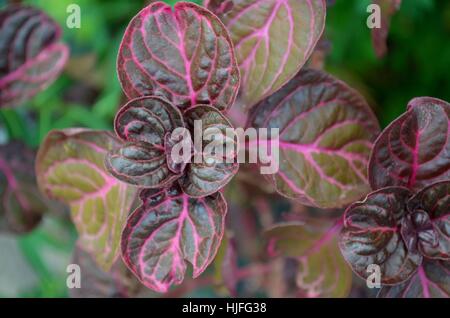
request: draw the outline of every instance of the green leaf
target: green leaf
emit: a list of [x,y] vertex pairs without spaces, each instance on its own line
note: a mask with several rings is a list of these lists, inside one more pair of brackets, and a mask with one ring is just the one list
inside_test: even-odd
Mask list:
[[279,253],[283,256],[295,258],[298,260],[299,264],[297,275],[297,287],[308,297],[347,297],[350,291],[352,283],[352,273],[350,268],[345,261],[340,252],[338,246],[338,236],[341,225],[339,222],[335,224],[327,222],[305,224],[296,222],[275,225],[265,233],[269,240],[269,244]]
[[120,141],[109,132],[78,129],[69,129],[60,131],[53,131],[47,136],[39,150],[36,164],[39,188],[50,197],[70,205],[72,218],[80,235],[80,245],[94,256],[100,267],[104,270],[108,270],[117,258],[119,253],[120,234],[135,197],[136,192],[134,188],[118,181],[107,173],[104,164],[105,155],[110,150],[120,145]]
[[[242,77],[242,94],[249,107],[280,89],[285,84],[296,74],[305,63],[311,54],[323,31],[325,24],[326,6],[324,0],[310,0],[306,1],[290,0],[235,0],[230,10],[225,12],[215,11],[224,23],[228,30],[235,47],[236,54]],[[213,11],[216,6],[214,0],[206,5]]]

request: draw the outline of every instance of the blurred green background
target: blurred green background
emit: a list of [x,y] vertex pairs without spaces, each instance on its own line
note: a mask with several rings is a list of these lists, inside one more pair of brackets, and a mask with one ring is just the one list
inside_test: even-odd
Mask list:
[[[416,0],[404,0],[400,10],[393,18],[388,42],[389,50],[385,58],[377,59],[373,51],[370,32],[366,25],[368,0],[336,0],[327,12],[326,38],[330,43],[330,50],[325,63],[326,70],[347,82],[364,94],[373,107],[383,127],[404,111],[409,100],[417,96],[432,96],[450,101],[450,1]],[[23,2],[40,7],[63,26],[64,40],[71,48],[71,58],[63,75],[48,89],[20,108],[0,110],[0,122],[5,128],[0,134],[0,144],[12,140],[21,140],[35,149],[50,130],[71,127],[85,127],[97,129],[112,129],[112,120],[117,108],[123,101],[120,86],[116,75],[115,64],[118,47],[127,23],[149,1],[137,0],[28,0]],[[67,297],[65,267],[69,262],[76,235],[70,222],[47,216],[43,223],[31,234],[21,237],[0,235],[0,251],[9,257],[0,256],[0,296],[41,297]],[[68,14],[65,9],[74,2],[81,7],[81,29],[70,29],[65,27]],[[0,0],[0,6],[5,6],[6,0]],[[171,4],[178,1],[164,1]]]

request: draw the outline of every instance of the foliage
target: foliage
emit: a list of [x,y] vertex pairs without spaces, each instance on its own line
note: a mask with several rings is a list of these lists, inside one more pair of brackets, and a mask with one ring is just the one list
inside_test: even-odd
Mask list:
[[[318,0],[204,1],[206,9],[191,3],[134,1],[78,1],[82,11],[82,29],[65,28],[69,0],[28,0],[33,7],[8,6],[0,15],[1,50],[11,52],[13,59],[4,58],[0,68],[0,145],[0,194],[4,199],[0,209],[0,229],[29,235],[15,238],[37,275],[40,285],[31,295],[65,296],[65,272],[50,266],[51,257],[60,257],[60,263],[79,262],[91,283],[69,294],[74,297],[156,297],[151,290],[171,296],[200,295],[327,297],[370,296],[371,292],[351,276],[351,270],[367,279],[367,264],[381,265],[383,287],[378,297],[449,297],[448,265],[449,147],[448,143],[450,84],[446,71],[448,47],[441,38],[448,32],[449,3],[428,1],[376,1],[383,4],[383,28],[378,32],[354,24],[365,25],[369,0],[328,2]],[[218,128],[221,134],[231,127],[280,128],[280,170],[264,178],[257,173],[258,165],[219,164],[209,158],[187,164],[174,162],[170,155],[178,140],[169,138],[177,128],[187,128],[192,134],[194,119],[201,119],[204,127]],[[70,220],[63,207],[38,193],[36,182],[44,195],[70,206]],[[247,146],[267,147],[267,139],[243,144]],[[401,108],[413,96],[437,96],[412,99],[405,114]],[[40,145],[36,161],[37,183],[33,171],[34,151]],[[381,133],[371,107],[386,129]],[[188,156],[202,155],[203,144]],[[234,150],[243,145],[233,140]],[[73,247],[73,261],[67,256]],[[367,195],[365,201],[351,203]]]
[[[450,111],[450,103],[434,98],[424,97],[414,99],[409,103],[407,112],[396,120],[381,133],[374,145],[369,166],[370,185],[375,191],[367,195],[364,201],[355,203],[346,209],[344,220],[344,225],[340,244],[344,256],[356,273],[364,278],[369,277],[366,269],[369,264],[379,265],[381,269],[381,283],[388,285],[396,285],[411,279],[406,288],[413,288],[412,294],[401,287],[399,293],[397,287],[381,294],[401,296],[421,295],[425,297],[430,295],[428,284],[432,275],[433,284],[441,286],[440,295],[448,297],[448,275],[435,275],[441,267],[446,268],[450,259],[449,231],[450,217],[450,148],[448,143]],[[419,287],[423,289],[420,293],[416,291]]]

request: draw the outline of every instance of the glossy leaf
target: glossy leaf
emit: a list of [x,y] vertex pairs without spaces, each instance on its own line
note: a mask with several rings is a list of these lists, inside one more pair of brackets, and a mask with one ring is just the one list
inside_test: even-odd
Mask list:
[[233,103],[239,88],[239,73],[231,41],[225,28],[218,18],[209,11],[193,3],[181,2],[175,4],[173,9],[168,5],[161,2],[155,2],[146,7],[133,18],[126,31],[120,47],[117,66],[119,77],[123,90],[129,98],[151,95],[164,97],[180,108],[185,108],[199,104],[210,104],[222,111],[228,108]]
[[388,186],[404,186],[414,191],[418,191],[427,186],[436,182],[450,179],[450,104],[438,99],[427,97],[414,98],[409,104],[407,112],[389,125],[381,134],[375,143],[369,166],[369,180],[373,190]]
[[34,170],[34,164],[35,154],[21,143],[13,142],[6,145],[0,146],[0,197],[1,201],[0,208],[0,230],[15,233],[25,233],[34,229],[40,222],[43,214],[47,211],[48,207],[46,200],[40,195],[36,185]]
[[117,179],[132,185],[150,188],[159,188],[170,184],[180,177],[168,168],[166,161],[166,155],[164,150],[144,143],[128,143],[112,151],[107,155],[105,163],[108,171]]
[[159,190],[152,190],[146,189],[141,192],[142,205],[130,215],[122,235],[122,253],[124,261],[145,286],[159,292],[166,292],[171,285],[179,284],[183,281],[187,266],[186,262],[192,263],[194,279],[202,273],[215,257],[224,233],[224,221],[227,209],[225,200],[220,192],[203,198],[191,198],[184,194],[177,185],[172,187]]
[[339,251],[338,240],[341,224],[337,223],[334,225],[327,222],[325,224],[313,223],[304,224],[292,222],[277,225],[267,231],[266,234],[275,252],[279,253],[284,256],[293,257],[297,259],[299,263],[299,267],[297,273],[297,285],[301,292],[307,297],[347,297],[350,291],[352,283],[352,272]]
[[370,193],[364,201],[354,203],[346,210],[344,218],[344,227],[341,234],[340,245],[343,256],[358,275],[365,279],[371,274],[366,270],[370,264],[380,265],[381,273],[381,282],[388,285],[401,283],[413,275],[422,261],[422,255],[408,250],[406,245],[402,238],[400,231],[401,220],[407,214],[405,201],[412,195],[408,189],[397,187],[389,187]]
[[344,206],[364,196],[369,190],[366,174],[367,164],[373,141],[379,131],[378,123],[367,103],[357,92],[338,80],[318,70],[304,69],[279,91],[262,101],[253,108],[247,125],[257,128],[279,128],[279,172],[268,176],[280,193],[304,204],[327,208]]
[[310,56],[323,31],[325,23],[326,7],[324,0],[234,0],[232,6],[218,6],[216,0],[208,4],[222,20],[229,31],[234,44],[242,78],[242,86],[241,93],[248,107],[250,107],[278,90],[291,79],[295,76]]
[[100,267],[104,270],[108,270],[116,260],[119,253],[120,234],[136,194],[135,189],[117,180],[108,174],[105,168],[104,163],[107,152],[116,147],[120,146],[120,141],[109,132],[78,129],[70,129],[59,131],[53,131],[48,135],[39,149],[36,167],[39,187],[45,194],[70,206],[72,218],[78,231],[82,248],[92,254]]
[[[237,152],[238,146],[233,134],[228,135],[226,130],[233,128],[227,118],[214,108],[209,106],[200,105],[189,110],[184,114],[187,125],[193,137],[202,134],[201,149],[195,149],[193,162],[188,165],[186,172],[180,180],[180,184],[184,192],[190,196],[195,197],[202,197],[216,192],[226,185],[237,172],[239,167],[237,160]],[[194,120],[201,124],[202,129],[195,130],[194,126]],[[227,152],[227,146],[231,151]]]
[[418,233],[418,243],[420,252],[426,257],[435,259],[450,260],[450,181],[444,181],[432,185],[422,190],[408,202],[408,208],[411,214],[421,212],[426,213],[427,219],[429,223],[428,227]]
[[381,26],[379,27],[372,28],[372,40],[376,55],[379,57],[383,57],[387,52],[387,40],[392,16],[400,9],[401,0],[374,0],[373,2],[380,7],[381,11]]
[[158,97],[152,96],[147,97],[137,98],[130,101],[120,109],[115,118],[115,130],[117,135],[123,140],[129,142],[136,142],[140,141],[148,143],[152,145],[162,147],[164,144],[165,136],[176,128],[180,127],[184,127],[183,117],[180,111],[170,103]]
[[174,129],[180,127],[184,127],[183,119],[179,110],[167,101],[157,97],[151,96],[132,100],[120,109],[115,118],[115,129],[118,136],[127,143],[109,153],[105,161],[107,169],[113,176],[122,181],[134,185],[151,188],[158,188],[169,184],[179,177],[182,171],[174,172],[167,163],[166,157],[167,157],[165,144],[167,136],[171,134]]
[[49,17],[44,13],[34,8],[22,6],[10,6],[0,12],[0,107],[5,107],[17,106],[32,97],[52,83],[61,72],[68,58],[68,49],[64,44],[58,43],[61,33],[59,26]]
[[[173,155],[173,152],[177,153],[175,147],[180,147],[181,144],[182,149],[190,149],[188,155],[191,158],[193,154],[193,146],[191,137],[186,130],[180,136],[174,133],[166,135],[165,139],[164,150],[165,148],[166,162],[168,167],[170,171],[176,174],[180,174],[184,172],[186,167],[189,162],[185,161],[178,161],[179,158],[175,158]],[[179,155],[184,155],[184,151],[180,151]]]
[[450,263],[445,261],[433,261],[425,259],[422,266],[418,270],[416,274],[409,280],[401,284],[393,286],[383,286],[377,297],[386,298],[450,298]]

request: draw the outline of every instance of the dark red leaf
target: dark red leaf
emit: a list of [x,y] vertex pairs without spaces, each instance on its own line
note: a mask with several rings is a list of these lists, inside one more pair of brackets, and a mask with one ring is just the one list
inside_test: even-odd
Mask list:
[[125,263],[144,285],[158,292],[166,292],[172,284],[179,284],[183,281],[188,261],[193,267],[193,278],[197,277],[202,273],[215,257],[224,233],[224,221],[227,210],[226,203],[221,193],[217,193],[203,198],[190,198],[176,185],[172,187],[159,190],[145,190],[141,192],[142,205],[130,215],[122,235],[122,253]]
[[450,260],[450,181],[444,181],[432,185],[424,189],[414,196],[408,203],[408,210],[412,213],[425,213],[428,221],[428,226],[424,228],[422,220],[422,228],[418,228],[418,248],[423,255],[429,258],[446,260]]
[[207,10],[193,3],[183,2],[176,3],[173,12],[170,6],[161,2],[156,2],[151,4],[138,13],[129,24],[120,47],[117,66],[120,81],[124,91],[129,98],[151,95],[163,96],[180,108],[185,108],[199,104],[208,104],[213,105],[222,111],[227,109],[233,103],[239,88],[239,73],[231,41],[225,28],[216,16]]
[[[279,171],[272,175],[268,175],[280,193],[290,198],[298,200],[303,204],[325,208],[340,207],[359,199],[369,192],[366,171],[373,140],[379,132],[378,121],[362,96],[342,82],[319,70],[303,69],[283,88],[258,104],[252,109],[247,126],[258,128],[279,128],[280,149],[279,160]],[[266,142],[260,140],[258,146],[263,147]]]
[[180,111],[170,103],[158,97],[149,96],[131,100],[118,111],[115,120],[115,129],[118,136],[127,143],[109,153],[106,159],[106,167],[114,177],[122,181],[135,185],[152,188],[156,188],[168,185],[178,178],[183,170],[175,171],[175,167],[167,164],[167,149],[166,140],[173,130],[180,127],[184,127],[183,117]]
[[130,184],[148,188],[158,188],[170,185],[175,180],[181,176],[172,172],[167,165],[165,150],[143,142],[137,142],[135,143],[128,143],[108,153],[106,157],[105,164],[106,168],[113,176],[119,180]]
[[401,221],[407,212],[405,203],[412,193],[407,189],[399,187],[389,187],[370,193],[364,201],[354,203],[346,210],[344,218],[344,227],[341,234],[340,247],[344,257],[358,275],[365,279],[370,275],[367,269],[370,264],[380,265],[381,273],[381,282],[388,285],[401,283],[413,275],[422,261],[422,255],[408,250],[400,232]]
[[373,190],[388,186],[400,186],[407,187],[415,192],[436,182],[450,179],[450,104],[438,99],[427,97],[414,98],[409,104],[407,112],[389,125],[381,134],[376,141],[372,153],[369,165],[369,180]]
[[117,135],[124,141],[131,142],[141,141],[161,148],[164,144],[165,136],[173,131],[176,127],[184,127],[183,117],[180,111],[170,103],[158,97],[152,96],[137,98],[130,101],[120,109],[116,115],[114,124]]
[[9,107],[19,105],[33,96],[51,84],[63,69],[68,57],[68,47],[58,42],[62,32],[55,21],[39,10],[30,7],[10,6],[0,12],[0,107]]
[[[233,127],[226,117],[213,107],[200,105],[190,109],[184,114],[188,128],[190,129],[193,138],[197,138],[200,133],[203,137],[201,140],[201,149],[195,149],[193,160],[187,167],[186,172],[180,180],[180,184],[184,192],[190,196],[195,197],[202,197],[216,192],[226,185],[237,172],[239,167],[237,160],[237,155],[238,145],[234,138],[234,132],[227,135],[227,129],[232,129]],[[197,131],[194,127],[194,120],[201,124],[202,129]],[[227,153],[227,147],[233,151]],[[194,142],[194,147],[197,146]]]
[[[164,147],[165,149],[166,159],[168,167],[173,173],[177,174],[181,174],[185,169],[188,162],[184,161],[180,162],[173,157],[172,153],[175,149],[173,148],[182,144],[183,150],[186,146],[189,150],[188,156],[192,156],[193,152],[193,147],[192,140],[190,135],[186,135],[186,132],[182,132],[184,133],[180,135],[171,134],[167,134],[165,138],[165,143]],[[181,150],[177,155],[184,155]]]
[[450,298],[450,262],[446,261],[433,261],[424,259],[422,266],[420,266],[416,274],[409,280],[401,284],[394,286],[383,286],[377,297],[386,298]]

